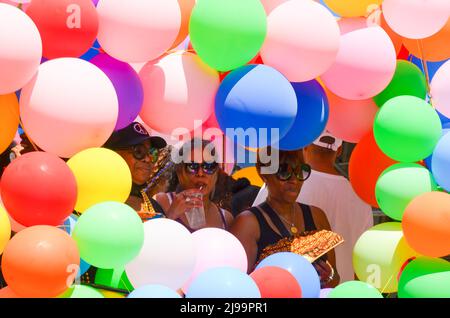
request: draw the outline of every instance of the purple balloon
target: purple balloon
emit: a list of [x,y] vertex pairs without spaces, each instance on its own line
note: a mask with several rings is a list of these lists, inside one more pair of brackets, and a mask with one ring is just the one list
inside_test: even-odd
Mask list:
[[106,54],[99,54],[90,60],[90,62],[98,67],[106,74],[113,84],[117,94],[119,103],[119,113],[116,125],[115,130],[121,129],[127,126],[136,119],[142,107],[143,101],[143,88],[139,76],[133,68],[128,64],[115,59]]
[[96,7],[97,5],[99,1],[100,0],[92,0],[93,3]]

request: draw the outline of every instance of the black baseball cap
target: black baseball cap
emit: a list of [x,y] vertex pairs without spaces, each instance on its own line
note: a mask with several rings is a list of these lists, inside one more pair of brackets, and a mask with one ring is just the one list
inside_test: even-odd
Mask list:
[[142,143],[147,140],[150,140],[152,147],[159,149],[166,147],[167,145],[166,141],[163,138],[155,136],[151,136],[144,126],[138,122],[134,122],[129,125],[121,130],[115,131],[107,141],[103,147],[113,150],[128,148]]

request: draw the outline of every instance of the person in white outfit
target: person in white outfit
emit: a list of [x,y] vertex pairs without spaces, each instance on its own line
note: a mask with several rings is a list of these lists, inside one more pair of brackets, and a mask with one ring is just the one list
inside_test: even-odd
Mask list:
[[[325,131],[314,143],[304,148],[303,153],[306,161],[312,168],[311,176],[305,182],[297,199],[298,202],[319,208],[324,211],[329,221],[332,230],[344,237],[345,242],[335,249],[336,257],[337,269],[340,275],[341,283],[355,279],[352,261],[352,255],[354,246],[361,235],[373,225],[373,216],[371,206],[362,201],[353,190],[350,182],[337,171],[334,166],[336,159],[340,154],[342,150],[342,141]],[[267,189],[263,186],[257,196],[252,206],[260,205],[267,198]]]

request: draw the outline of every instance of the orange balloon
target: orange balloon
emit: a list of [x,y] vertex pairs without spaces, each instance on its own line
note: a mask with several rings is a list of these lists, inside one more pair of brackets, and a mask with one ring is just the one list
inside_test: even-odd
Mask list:
[[381,14],[380,26],[383,28],[390,38],[395,48],[397,56],[398,55],[402,47],[402,37],[396,33],[390,28],[385,19],[383,14]]
[[418,40],[416,40],[405,38],[403,39],[403,43],[410,53],[417,57],[427,61],[431,61],[433,62],[445,60],[450,58],[450,17],[446,25],[437,33],[430,37],[426,38],[420,40],[422,46],[423,58],[420,50],[420,46]]
[[233,179],[237,180],[240,178],[247,178],[250,182],[251,184],[255,186],[262,187],[264,184],[264,182],[259,175],[257,171],[256,167],[246,167],[234,173],[232,176]]
[[435,191],[437,192],[430,192],[420,195],[411,201],[405,210],[402,221],[402,226],[405,238],[409,245],[417,252],[426,256],[435,257],[442,257],[450,254],[450,198],[450,194]]
[[34,226],[25,229],[15,235],[10,241],[6,247],[3,255],[2,266],[2,270],[5,280],[12,291],[21,297],[41,297],[50,298],[55,297],[63,293],[71,285],[75,278],[79,267],[80,256],[75,242],[66,232],[55,227],[47,226]]
[[0,153],[6,150],[13,140],[18,129],[19,123],[19,105],[17,97],[14,93],[6,95],[0,95]]
[[352,153],[349,164],[349,179],[354,191],[364,201],[374,207],[378,207],[375,195],[375,189],[376,183],[379,177],[384,170],[397,162],[387,156],[381,151],[376,143],[373,132],[370,132],[358,143]]
[[178,0],[181,12],[181,23],[180,30],[177,37],[172,46],[171,49],[175,48],[178,46],[185,40],[189,33],[189,23],[191,14],[194,7],[196,3],[196,0]]

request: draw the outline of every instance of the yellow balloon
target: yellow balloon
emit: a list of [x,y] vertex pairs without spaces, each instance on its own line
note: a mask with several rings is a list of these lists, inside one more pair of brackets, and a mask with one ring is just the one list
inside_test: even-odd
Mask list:
[[334,12],[342,17],[353,17],[366,16],[369,6],[374,5],[381,5],[383,0],[324,0],[324,3]]
[[4,249],[8,242],[10,238],[11,232],[11,228],[9,218],[5,209],[1,206],[0,207],[0,255],[3,253]]
[[18,129],[19,123],[19,104],[16,95],[13,93],[6,95],[0,95],[0,153],[6,150],[13,140]]
[[409,259],[414,256],[421,256],[409,246],[403,236],[401,223],[397,222],[390,222],[377,225],[362,234],[355,245],[353,252],[353,266],[358,279],[375,287],[382,293],[389,293],[396,292],[398,288],[397,276],[403,264]]
[[250,182],[251,184],[255,186],[262,187],[264,183],[264,182],[260,177],[256,169],[256,167],[248,167],[240,170],[233,174],[232,177],[236,180],[240,178],[247,178]]
[[110,291],[99,289],[97,290],[106,298],[125,298],[125,295],[121,294],[116,292]]
[[67,163],[74,174],[77,182],[78,191],[77,202],[74,210],[82,213],[91,206],[102,202],[109,201],[125,202],[129,196],[132,185],[132,176],[126,161],[119,155],[111,150],[103,148],[91,148],[82,151],[73,156]]

